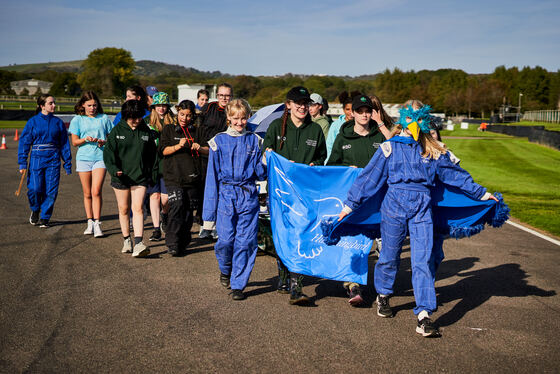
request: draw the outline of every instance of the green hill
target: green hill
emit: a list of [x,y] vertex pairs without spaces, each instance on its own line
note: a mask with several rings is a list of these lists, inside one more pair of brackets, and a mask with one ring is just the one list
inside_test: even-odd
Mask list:
[[[179,65],[170,64],[148,60],[141,60],[136,62],[136,67],[134,74],[138,76],[150,77],[165,76],[174,76],[179,77],[192,76],[196,75],[208,78],[217,78],[223,75],[219,71],[211,72],[201,71],[193,68],[189,68]],[[15,64],[7,66],[0,66],[0,70],[13,71],[20,73],[41,73],[48,70],[53,70],[59,72],[73,72],[75,73],[80,71],[83,60],[76,60],[74,61],[52,62],[28,64]]]
[[7,66],[1,66],[0,69],[2,70],[13,71],[23,73],[39,73],[43,72],[47,70],[54,70],[58,72],[79,72],[82,60],[76,60],[74,61],[52,62],[43,63],[25,64],[15,64]]

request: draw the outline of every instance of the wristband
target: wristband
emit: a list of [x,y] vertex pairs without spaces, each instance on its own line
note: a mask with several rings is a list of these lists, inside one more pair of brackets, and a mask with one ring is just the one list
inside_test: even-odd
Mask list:
[[378,128],[380,128],[386,125],[382,122],[379,124],[378,123]]

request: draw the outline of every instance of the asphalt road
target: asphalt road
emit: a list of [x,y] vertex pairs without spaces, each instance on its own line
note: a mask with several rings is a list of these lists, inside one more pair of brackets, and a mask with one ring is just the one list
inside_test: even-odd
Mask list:
[[218,280],[219,273],[211,242],[195,239],[186,256],[175,259],[166,254],[163,242],[151,245],[152,257],[145,259],[135,259],[120,252],[122,243],[116,213],[116,202],[107,177],[104,189],[103,229],[107,236],[99,239],[82,235],[85,223],[80,184],[77,175],[63,176],[51,228],[41,229],[28,224],[29,211],[25,191],[18,199],[14,196],[19,180],[16,161],[17,147],[10,136],[7,150],[0,150],[0,222],[1,232],[0,253],[0,371],[7,373],[30,372],[196,372],[298,372],[313,373],[336,372],[558,372],[560,368],[560,307],[558,266],[560,261],[560,247],[508,225],[500,229],[489,228],[473,238],[445,241],[445,256],[436,285],[440,309],[433,315],[442,332],[442,338],[426,339],[416,335],[408,246],[405,250],[392,304],[397,315],[391,319],[378,318],[372,303],[375,294],[371,282],[366,289],[366,307],[350,308],[340,283],[307,277],[304,292],[314,298],[313,307],[288,306],[288,297],[275,293],[276,267],[273,257],[259,255],[248,287],[246,300],[234,302]]

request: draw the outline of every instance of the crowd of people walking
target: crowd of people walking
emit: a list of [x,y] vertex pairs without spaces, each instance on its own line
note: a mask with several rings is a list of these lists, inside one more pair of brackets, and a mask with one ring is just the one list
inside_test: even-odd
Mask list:
[[[383,186],[389,185],[381,210],[382,217],[379,260],[375,267],[375,281],[377,314],[382,317],[393,316],[389,302],[399,265],[403,240],[409,234],[411,242],[412,277],[418,320],[416,331],[423,336],[435,336],[439,333],[429,317],[437,308],[434,284],[437,267],[443,259],[442,238],[434,234],[429,190],[438,179],[462,190],[474,199],[497,199],[474,181],[442,143],[430,113],[430,107],[415,99],[405,103],[396,123],[385,111],[379,98],[361,93],[341,93],[338,97],[345,113],[333,122],[327,112],[328,104],[319,93],[311,93],[303,86],[294,87],[287,92],[283,115],[271,123],[264,139],[246,129],[252,110],[247,100],[233,98],[233,87],[225,82],[217,86],[217,101],[209,101],[210,95],[205,89],[198,92],[197,103],[185,99],[173,107],[167,94],[152,87],[131,86],[126,91],[126,101],[112,123],[104,112],[100,100],[93,91],[85,91],[75,106],[75,116],[69,125],[70,143],[64,123],[54,115],[55,98],[47,94],[37,98],[37,114],[29,120],[22,133],[18,153],[19,170],[23,175],[26,171],[31,224],[48,228],[58,190],[61,160],[67,175],[72,173],[71,145],[76,147],[75,168],[82,185],[86,224],[84,234],[102,238],[102,190],[107,171],[116,198],[122,241],[121,253],[131,253],[133,257],[145,257],[151,253],[144,240],[144,220],[149,211],[153,227],[149,242],[164,239],[170,256],[184,256],[192,239],[191,230],[195,222],[200,225],[199,238],[214,240],[220,283],[231,290],[232,300],[242,300],[255,262],[257,243],[259,204],[256,181],[265,180],[267,172],[265,152],[273,151],[293,162],[312,166],[337,165],[364,169],[350,189],[338,220],[343,219]],[[278,292],[288,294],[290,304],[303,306],[312,300],[303,293],[303,275],[291,273],[278,257]],[[362,284],[343,282],[351,306],[363,304]]]

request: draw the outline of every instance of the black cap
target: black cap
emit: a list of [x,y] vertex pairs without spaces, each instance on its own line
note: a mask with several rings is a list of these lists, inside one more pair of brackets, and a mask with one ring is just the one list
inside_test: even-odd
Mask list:
[[286,100],[290,100],[295,102],[303,100],[311,101],[309,92],[305,87],[301,86],[297,86],[289,90],[286,96]]
[[361,107],[368,107],[370,110],[374,108],[373,104],[371,100],[368,96],[364,95],[358,95],[353,98],[352,103],[352,110],[355,111]]

